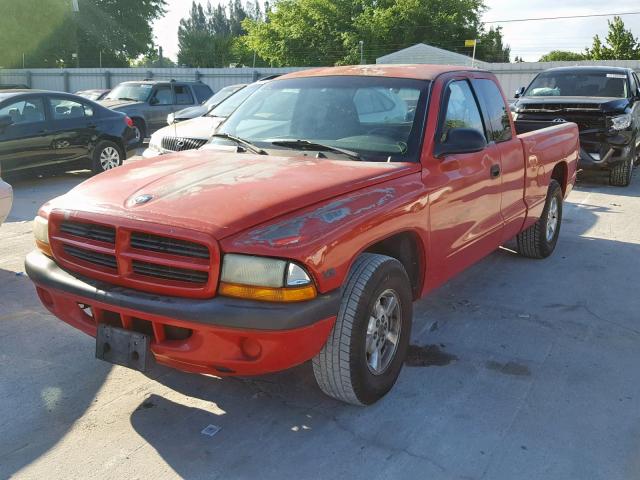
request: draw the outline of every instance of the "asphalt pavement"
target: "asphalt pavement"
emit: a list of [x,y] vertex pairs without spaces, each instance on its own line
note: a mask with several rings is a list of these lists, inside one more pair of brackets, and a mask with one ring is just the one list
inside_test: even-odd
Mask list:
[[23,272],[23,257],[34,247],[30,222],[42,202],[61,194],[89,176],[85,171],[16,182],[14,211],[0,231],[0,478],[65,479],[77,478],[317,479],[639,479],[640,471],[640,173],[628,189],[610,187],[594,179],[580,183],[567,202],[559,246],[553,258],[542,261],[526,260],[504,247],[416,305],[411,356],[394,390],[378,404],[365,408],[347,406],[326,397],[316,388],[309,364],[279,374],[247,379],[220,378],[187,374],[160,368],[148,376],[94,360],[95,341],[50,315],[38,302],[33,286]]

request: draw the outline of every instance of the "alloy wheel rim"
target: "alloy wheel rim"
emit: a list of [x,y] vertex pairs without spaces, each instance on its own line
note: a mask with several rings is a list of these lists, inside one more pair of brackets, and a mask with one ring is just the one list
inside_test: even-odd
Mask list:
[[374,303],[371,311],[367,328],[365,353],[367,366],[372,374],[377,376],[382,374],[388,369],[394,358],[398,347],[402,323],[401,318],[401,312],[399,296],[394,290],[388,289],[383,292]]
[[546,239],[549,243],[552,241],[556,233],[559,217],[559,207],[557,198],[553,197],[549,206],[547,225]]
[[140,128],[134,125],[133,127],[135,135],[135,140],[136,142],[140,142],[142,134]]
[[109,170],[115,168],[119,166],[120,160],[120,155],[118,151],[114,147],[110,147],[110,146],[103,149],[100,155],[100,162],[103,170]]

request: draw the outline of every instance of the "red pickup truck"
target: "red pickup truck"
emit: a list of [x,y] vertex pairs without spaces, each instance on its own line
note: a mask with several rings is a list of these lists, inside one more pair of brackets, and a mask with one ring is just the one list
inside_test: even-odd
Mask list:
[[416,65],[324,68],[289,74],[265,85],[228,118],[204,149],[137,161],[92,178],[41,208],[33,227],[38,249],[26,258],[26,269],[44,306],[64,321],[96,338],[96,357],[143,371],[152,360],[184,371],[243,376],[278,371],[312,360],[318,386],[330,396],[357,405],[371,404],[390,391],[400,372],[411,335],[412,303],[516,236],[520,254],[541,259],[554,252],[561,225],[563,201],[574,185],[579,149],[577,125],[564,124],[517,136],[504,96],[492,73],[447,66]]

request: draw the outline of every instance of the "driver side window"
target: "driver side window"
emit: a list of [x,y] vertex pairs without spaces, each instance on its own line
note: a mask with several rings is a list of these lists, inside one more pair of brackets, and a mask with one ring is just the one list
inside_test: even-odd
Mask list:
[[467,128],[476,130],[485,135],[485,131],[477,102],[467,80],[461,80],[450,83],[447,90],[447,106],[441,133],[439,140],[443,144],[446,140],[450,129],[457,128]]

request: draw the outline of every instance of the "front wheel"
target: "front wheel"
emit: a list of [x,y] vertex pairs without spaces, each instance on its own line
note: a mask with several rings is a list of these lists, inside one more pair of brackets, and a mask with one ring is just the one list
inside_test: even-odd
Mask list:
[[634,144],[631,149],[628,159],[614,166],[611,170],[609,183],[613,186],[626,187],[630,185],[636,160],[636,155],[635,138],[634,140]]
[[521,233],[517,237],[517,249],[520,254],[528,258],[541,259],[549,257],[554,251],[556,247],[560,231],[562,221],[563,205],[563,195],[561,186],[557,181],[552,179],[549,186],[545,206],[542,214],[536,223]]
[[94,149],[92,161],[92,170],[95,175],[122,165],[124,159],[124,155],[121,148],[116,143],[106,140],[98,143]]
[[314,375],[321,390],[328,395],[344,402],[360,406],[372,404],[384,396],[394,385],[402,368],[410,339],[412,322],[412,292],[409,278],[402,264],[393,258],[382,255],[365,253],[358,257],[352,268],[344,292],[336,323],[325,346],[313,360]]

